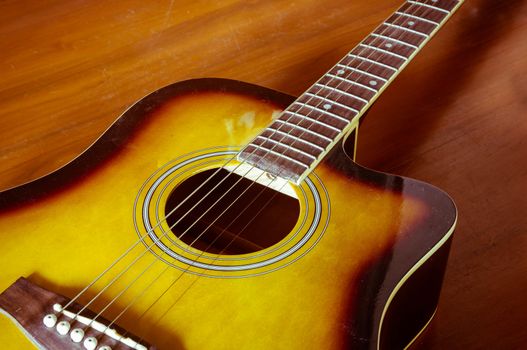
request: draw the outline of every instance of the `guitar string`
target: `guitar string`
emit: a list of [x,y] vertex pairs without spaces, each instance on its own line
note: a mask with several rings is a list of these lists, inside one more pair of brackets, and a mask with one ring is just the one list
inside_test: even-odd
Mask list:
[[[165,289],[159,297],[144,310],[136,320],[137,322],[158,302],[173,286],[182,275],[186,271],[192,267],[195,267],[189,265],[185,271],[181,272],[177,278]],[[199,280],[200,276],[195,276],[194,280],[190,285],[186,287],[180,295],[165,311],[156,321],[152,326],[152,327],[156,325],[177,303],[195,283]],[[134,303],[132,302],[126,306],[126,309],[118,315],[118,317],[112,321],[112,325],[119,318],[124,314],[124,312]],[[235,236],[231,241],[216,257],[213,261],[217,260],[222,253],[236,238]],[[430,11],[423,11],[423,16],[430,13]],[[122,337],[121,339],[128,334],[128,330]],[[400,35],[397,39],[401,39],[404,35]],[[146,289],[150,288],[153,283],[151,283]],[[145,290],[144,289],[141,293],[142,296],[144,294]],[[387,42],[387,40],[382,40],[383,43]],[[251,223],[255,218],[254,216],[251,220]],[[436,25],[441,25],[442,22],[438,22],[440,23]],[[247,224],[243,230],[248,226]],[[140,343],[143,338],[139,340]],[[412,7],[410,5],[409,9]],[[269,203],[267,201],[266,205]],[[371,41],[374,43],[374,40]],[[134,302],[136,301],[134,298]]]
[[[87,326],[87,328],[107,309],[123,294],[143,275],[157,262],[160,261],[154,257],[153,261],[144,269],[123,289],[109,302],[106,305],[90,322]],[[214,219],[189,245],[191,248],[195,242],[225,213],[250,189],[255,182],[251,182],[251,185],[250,185],[221,212],[219,216]],[[202,218],[204,214],[199,218],[190,226],[183,232],[179,238],[183,237],[193,226],[196,223]],[[207,213],[213,206],[219,202],[218,200],[204,213]],[[274,177],[267,186],[268,186],[277,179]],[[171,230],[177,224],[173,224],[169,229]],[[169,247],[170,249],[175,244],[172,242]],[[263,176],[263,172],[262,174],[259,176]],[[235,187],[234,185],[231,189]],[[224,194],[221,198],[223,198]]]
[[[178,279],[182,276],[183,272],[187,271],[189,268],[195,266],[193,265],[189,265],[186,270],[181,273],[175,280],[162,294],[158,299],[160,299],[173,285]],[[140,296],[137,296],[132,303],[128,304],[125,309],[120,313],[118,317],[112,321],[112,325],[116,320],[116,319],[122,316],[124,313]],[[155,280],[147,286],[140,294],[142,296],[151,285],[152,285]],[[157,300],[152,304],[144,311],[140,317],[140,318],[154,305]],[[198,277],[197,276],[193,283],[192,281],[192,283],[191,286],[187,287],[181,296],[197,281]],[[202,255],[204,252],[201,253],[195,261],[199,260],[199,259]],[[220,254],[218,254],[214,260],[215,261],[221,255],[221,251]],[[215,242],[219,237],[219,236],[214,240]],[[205,251],[209,250],[208,249],[208,246],[207,248]],[[234,221],[238,218],[236,218],[232,221]],[[206,228],[204,232],[206,232],[207,229]],[[235,240],[236,238],[236,237],[232,239]],[[237,216],[241,215],[241,213]],[[180,298],[176,299],[179,300]],[[169,267],[165,268],[168,269],[168,268]],[[372,42],[373,44],[373,39]],[[251,220],[252,221],[254,218]],[[233,242],[232,240],[231,243]],[[228,247],[230,244],[227,246]],[[163,317],[162,315],[161,318]],[[385,42],[384,40],[383,42]],[[167,313],[166,311],[165,313]],[[223,231],[222,232],[223,234]],[[220,235],[221,237],[221,234]],[[209,246],[210,248],[210,245]],[[157,281],[157,278],[156,279]]]
[[[149,246],[130,263],[123,269],[109,282],[87,303],[70,319],[70,323],[71,322],[75,321],[79,315],[86,309],[101,295],[122,276],[138,261],[149,252],[152,247],[157,243],[155,242],[162,239],[169,233],[171,229],[175,226],[182,220],[209,195],[224,181],[222,181],[218,184],[204,196],[189,210],[181,217],[158,239],[153,241]],[[237,182],[215,202],[213,204],[203,215],[204,215],[228,193],[232,189],[245,177],[243,177],[255,168],[253,167],[237,180]],[[263,174],[262,172],[256,180],[258,180]],[[224,179],[225,179],[233,173],[229,173]],[[67,305],[67,306],[73,302],[71,300]],[[179,238],[181,239],[183,236],[182,234]],[[66,306],[62,308],[66,310]],[[158,260],[155,258],[154,262]]]
[[[307,104],[310,100],[308,100],[307,102],[303,102],[303,104]],[[337,84],[337,88],[340,85],[340,83],[339,84]],[[228,165],[228,162],[230,162],[234,157],[233,158],[232,157],[230,161],[227,162]],[[214,176],[214,174],[209,179],[212,178]],[[310,126],[312,126],[314,123],[314,122]],[[346,77],[349,77],[351,74]],[[362,51],[364,51],[363,49]],[[359,52],[358,54],[360,54]],[[324,100],[325,98],[323,98]],[[186,199],[188,199],[188,197]],[[373,64],[371,65],[372,66]],[[285,139],[285,136],[284,136]],[[337,100],[339,100],[337,99]],[[191,197],[189,196],[189,197]],[[166,219],[166,217],[165,218]],[[382,25],[382,24],[381,24]],[[372,42],[373,42],[373,41]],[[360,65],[360,64],[359,64]],[[333,68],[332,69],[333,69]],[[296,113],[295,113],[296,114]],[[295,141],[296,142],[296,141]],[[251,170],[252,170],[252,169]],[[234,187],[234,186],[233,186]],[[198,188],[199,189],[199,188]],[[177,209],[177,208],[176,208]],[[192,209],[191,210],[192,210]],[[168,216],[168,215],[167,215]],[[146,236],[146,235],[145,236]]]
[[[236,158],[240,154],[237,153],[219,168],[204,182],[195,190],[190,194],[177,206],[168,213],[163,219],[158,222],[134,243],[102,272],[91,282],[85,287],[73,298],[64,306],[64,310],[74,302],[101,278],[122,259],[145,238],[157,228],[187,200],[211,179],[222,169]],[[282,137],[279,142],[283,140],[292,133],[294,129],[292,129],[283,136]],[[231,171],[233,172],[248,161],[244,160]],[[271,135],[275,135],[284,126],[280,126],[274,132],[273,130]],[[212,191],[223,182],[226,178],[225,178],[210,191]],[[286,122],[297,115],[294,113],[286,121]],[[249,169],[243,176],[247,175],[253,169]],[[198,205],[208,194],[195,204]],[[256,152],[256,148],[250,155]],[[253,143],[254,139],[248,143]],[[300,135],[304,134],[303,130]],[[251,165],[254,170],[255,166]],[[272,147],[271,150],[273,150],[275,146]],[[260,159],[264,159],[266,155]],[[311,126],[315,123],[313,122],[310,126]]]
[[[141,237],[129,248],[115,261],[72,299],[64,306],[64,310],[69,306],[75,301],[83,294],[110,270],[114,266],[123,258],[136,246],[145,238],[164,222],[170,215],[174,212],[187,200],[195,193],[209,180],[225,166],[231,162],[238,155],[235,155],[230,159],[220,168],[213,174],[199,187],[195,191],[189,195],[176,207],[170,212],[166,215],[164,219],[160,221],[151,229]],[[203,199],[218,186],[224,181],[220,181],[212,190],[192,207],[187,213],[193,210]],[[119,274],[111,281],[107,287],[112,284],[123,274],[129,269],[127,268]],[[145,254],[141,254],[130,264],[133,265],[140,258]],[[91,300],[89,304],[101,294],[105,291],[103,290]],[[285,121],[288,121],[297,114],[293,114]],[[244,163],[247,161],[244,161],[237,166],[233,171],[235,170]],[[86,308],[90,305],[86,305],[82,310],[78,312],[76,316]],[[244,176],[248,174],[253,169],[249,169],[244,175]],[[288,135],[295,129],[292,129],[286,134]],[[287,136],[282,136],[281,141]],[[256,153],[256,148],[255,150],[250,153]],[[147,248],[149,249],[154,245],[152,245]],[[281,126],[276,130],[280,130]],[[277,132],[273,132],[274,135]],[[262,159],[265,158],[266,154]],[[313,122],[311,125],[315,124]],[[304,133],[303,131],[301,135]],[[275,148],[273,147],[271,150]]]
[[[240,231],[231,240],[215,257],[212,261],[214,263],[230,246],[237,238],[243,232],[244,232],[257,217],[271,202],[274,199],[278,192],[275,192],[271,198],[270,198]],[[189,266],[185,269],[187,270],[179,274],[165,290],[140,314],[136,320],[139,322],[146,314],[175,284],[184,274],[182,273],[187,271],[195,265]],[[200,276],[194,276],[194,279],[189,286],[187,286],[184,290],[165,311],[151,326],[151,328],[155,327],[160,320],[170,311],[190,288],[199,280]],[[139,343],[144,339],[141,335],[139,341]],[[280,189],[282,189],[286,184],[285,182]],[[127,330],[123,337],[129,333]]]
[[[206,248],[202,250],[198,257],[182,271],[177,275],[167,288],[163,291],[162,295],[157,298],[135,319],[137,323],[147,313],[149,309],[155,305],[157,300],[158,300],[175,285],[180,278],[184,276],[186,272],[196,265],[194,265],[214,244],[227,230],[235,222],[236,222],[249,207],[255,203],[258,198],[262,195],[266,188],[263,188],[253,200],[225,227],[222,230]],[[117,316],[106,326],[97,339],[100,340],[107,330],[133,305],[152,287],[171,266],[167,265],[146,287],[141,290],[139,294],[135,296]],[[280,191],[286,186],[287,182],[284,182],[257,212],[231,240],[215,257],[212,261],[213,264],[223,253],[245,230],[271,202]],[[120,337],[118,341],[124,338],[129,332],[126,330]],[[274,180],[273,178],[266,187],[268,187]],[[142,338],[137,342],[139,343],[144,339]]]
[[[181,298],[192,285],[196,282],[198,278],[196,276],[196,278],[192,283],[191,285],[187,287],[180,297],[175,301],[175,303]],[[156,281],[154,280],[146,289],[142,291],[140,295],[135,298],[134,301],[138,299],[139,297],[143,295],[146,290],[147,289]],[[131,305],[130,303],[119,315],[117,318],[119,318]],[[160,317],[162,318],[168,311],[168,310]],[[172,286],[177,280],[177,279],[170,285]],[[161,295],[164,295],[166,291],[171,287],[169,285],[169,288]],[[115,320],[111,323],[113,324],[115,321]],[[218,258],[221,254],[221,252],[219,256],[218,254]],[[144,311],[148,311],[148,308],[147,310]],[[187,267],[190,268],[190,267],[191,266]],[[169,267],[165,268],[168,269],[168,268]]]
[[[173,209],[161,220],[159,221],[135,242],[104,270],[98,275],[62,308],[65,309],[71,305],[74,302],[107,273],[120,261],[131,252],[133,248],[134,248],[148,236],[157,228],[184,203],[190,198],[203,186],[217,174],[222,169],[234,160],[240,154],[237,153],[223,164],[221,167],[217,169],[215,173],[210,176],[197,188]],[[228,177],[225,177],[199,201],[195,205],[199,205],[207,196],[211,192],[224,181]],[[230,175],[247,161],[243,160],[231,171]],[[283,135],[279,142],[285,139],[294,129],[293,129]],[[256,167],[249,164],[252,168],[245,173],[242,177],[246,176],[249,173]],[[279,126],[271,135],[276,134],[283,127]],[[291,115],[286,121],[288,121],[295,116]],[[256,152],[256,148],[251,154],[250,155]],[[189,210],[190,212],[194,207]],[[148,250],[151,246],[147,248]]]

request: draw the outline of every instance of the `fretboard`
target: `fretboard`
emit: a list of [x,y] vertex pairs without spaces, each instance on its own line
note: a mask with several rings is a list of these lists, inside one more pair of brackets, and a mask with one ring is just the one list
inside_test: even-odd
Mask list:
[[238,156],[239,160],[247,162],[264,171],[297,183],[306,176],[341,138],[357,126],[359,119],[382,92],[417,53],[458,8],[464,0],[408,0],[395,12],[276,118],[273,123],[242,149]]

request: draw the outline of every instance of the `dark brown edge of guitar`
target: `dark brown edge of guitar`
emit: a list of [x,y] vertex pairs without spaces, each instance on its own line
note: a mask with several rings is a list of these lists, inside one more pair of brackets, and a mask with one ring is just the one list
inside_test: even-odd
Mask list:
[[[444,238],[452,232],[456,221],[457,211],[451,199],[441,190],[422,182],[398,176],[381,173],[361,167],[349,159],[342,157],[343,148],[336,146],[324,161],[330,167],[367,184],[418,198],[429,205],[431,213],[425,222],[412,230],[411,238],[398,243],[397,247],[391,246],[379,257],[363,268],[358,290],[349,290],[354,300],[361,300],[360,304],[351,305],[348,319],[343,321],[347,330],[347,339],[343,340],[347,347],[355,349],[397,349],[406,347],[430,320],[436,309],[449,251],[451,237]],[[80,155],[64,166],[49,174],[28,183],[0,192],[0,213],[24,207],[74,186],[111,160],[141,128],[148,121],[148,115],[168,99],[187,94],[210,92],[236,93],[253,97],[283,109],[296,98],[283,93],[255,85],[233,80],[214,78],[205,78],[178,82],[155,91],[134,104],[113,123],[108,130]],[[436,250],[430,257],[424,260],[425,253]],[[395,249],[397,252],[397,261],[393,262]]]

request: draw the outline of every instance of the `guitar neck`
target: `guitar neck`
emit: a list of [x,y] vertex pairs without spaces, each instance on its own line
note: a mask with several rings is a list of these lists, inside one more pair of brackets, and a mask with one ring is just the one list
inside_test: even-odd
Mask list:
[[345,135],[357,127],[360,118],[384,90],[444,24],[464,0],[408,0],[387,19],[278,116],[278,118],[239,152],[238,158],[264,171],[297,183],[310,173],[329,151]]

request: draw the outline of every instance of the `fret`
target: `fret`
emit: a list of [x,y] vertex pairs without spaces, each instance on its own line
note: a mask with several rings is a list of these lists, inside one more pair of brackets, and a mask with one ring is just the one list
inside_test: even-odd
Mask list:
[[365,57],[378,63],[384,64],[394,68],[398,70],[406,61],[405,57],[402,59],[398,57],[392,55],[388,55],[378,50],[362,47],[359,45],[349,53],[357,55],[361,57]]
[[348,54],[349,57],[357,58],[371,63],[388,69],[394,71],[392,72],[397,72],[398,70],[398,69],[392,66],[379,62],[373,60],[368,58],[352,54]]
[[375,47],[398,55],[404,57],[405,61],[409,59],[415,51],[413,48],[391,41],[371,36],[368,36],[363,42],[363,44]]
[[288,121],[284,121],[276,118],[275,122],[277,122],[281,124],[287,125],[293,128],[294,129],[299,129],[303,131],[318,137],[331,143],[333,139],[309,129],[300,125],[295,124]]
[[[352,80],[347,79],[336,75],[330,74],[332,73],[327,73],[326,76],[328,76],[332,78],[337,79],[342,81],[359,87],[367,90],[371,92],[376,93],[379,91],[375,89],[357,82]],[[369,102],[368,100],[367,104]]]
[[281,123],[275,123],[273,122],[267,129],[279,131],[287,134],[295,138],[302,139],[326,149],[331,142],[325,138],[319,137],[319,134],[315,133],[310,133],[306,132],[302,129],[291,126],[291,123],[287,124]]
[[[342,130],[320,120],[313,118],[310,116],[306,114],[301,114],[296,111],[285,110],[283,113],[287,113],[297,117],[303,118],[314,123],[330,129],[338,133],[340,133]],[[297,105],[301,105],[302,107],[307,106],[318,111],[322,113],[327,113],[327,111],[319,109],[319,108],[309,105],[304,104],[300,102],[295,102],[292,104]]]
[[[251,152],[247,152],[247,148],[252,147],[262,150],[263,152],[272,154],[280,158],[286,159],[296,164],[306,168],[307,169],[309,168],[309,164],[305,164],[302,162],[284,154],[285,153],[280,153],[275,151],[271,149],[267,149],[266,147],[252,143],[250,143],[244,150],[244,152],[250,153]],[[262,157],[259,158],[261,159],[266,156],[265,155]]]
[[336,87],[326,85],[318,83],[314,84],[322,88],[327,88],[332,90],[337,93],[342,94],[346,96],[350,97],[364,103],[364,104],[368,104],[370,102],[369,101],[363,98],[350,93]]
[[[315,97],[327,102],[341,107],[356,114],[360,114],[359,110],[356,109],[333,100],[326,97],[324,97],[308,92],[304,93],[309,96]],[[330,112],[332,116],[333,116],[338,119],[344,121],[347,123],[351,122],[348,119],[338,116]]]
[[[283,136],[283,138],[278,142],[283,142],[285,137],[293,139],[293,143],[298,141],[310,147],[315,148],[321,151],[322,153],[325,149],[317,144],[285,132],[271,127],[268,127],[263,133],[262,131],[262,136],[272,139],[273,134],[279,134]],[[290,143],[286,142],[284,143],[288,144]],[[268,133],[267,135],[265,134]]]
[[404,60],[406,61],[407,59],[408,58],[404,56],[378,47],[369,45],[368,44],[360,43],[359,46],[363,46],[377,51],[391,55]]
[[412,44],[401,40],[386,36],[385,36],[381,34],[373,33],[369,35],[372,36],[381,38],[395,42],[400,44],[405,45],[414,49],[418,49],[418,46]]
[[387,79],[384,78],[374,74],[370,73],[366,71],[360,70],[359,68],[347,66],[339,63],[335,66],[351,70],[360,74],[363,74],[373,78],[381,80],[383,82],[387,82]]
[[259,148],[252,144],[249,144],[245,149],[241,151],[238,157],[241,162],[246,162],[268,173],[273,174],[282,178],[295,181],[298,180],[299,176],[309,169],[304,163],[299,164],[299,163],[281,155],[282,154],[274,154],[263,149]]
[[427,37],[429,37],[432,33],[437,28],[437,24],[424,21],[420,21],[397,14],[394,14],[386,20],[385,24],[391,24],[398,25],[403,27],[414,31],[418,33],[421,33]]
[[[291,108],[296,108],[295,112],[308,116],[315,113],[319,121],[337,128],[339,132],[343,129],[349,124],[349,120],[332,111],[330,111],[331,109],[335,110],[335,106],[333,104],[323,103],[327,105],[328,109],[322,109],[317,105],[311,104],[309,100],[307,101],[302,101],[294,102]],[[327,100],[322,99],[323,102],[326,102]],[[345,116],[348,111],[346,110]],[[313,97],[308,97],[311,99]]]
[[396,73],[391,69],[389,69],[377,64],[372,64],[364,60],[357,59],[348,55],[347,55],[341,60],[341,64],[345,65],[359,69],[383,78],[388,80]]
[[320,108],[320,103],[317,103],[313,98],[306,96],[302,96],[302,100],[308,97],[312,101],[299,101],[290,106],[288,109],[309,119],[315,119],[327,125],[330,125],[339,130],[339,132],[345,128],[349,122],[349,120],[342,117],[349,115],[349,113],[326,103],[323,103],[326,105],[324,109]]
[[[344,91],[351,95],[361,103],[369,103],[370,101],[377,92],[377,90],[371,91],[373,90],[366,89],[354,83],[352,78],[348,76],[343,76],[335,75],[327,73],[319,80],[319,84],[321,84],[329,87],[336,88],[340,91]],[[339,77],[339,79],[335,78],[337,76]]]
[[448,15],[450,12],[446,10],[439,7],[435,6],[429,4],[411,0],[407,0],[408,3],[414,4],[418,6],[426,7],[430,9],[436,10],[444,13]]
[[427,38],[402,29],[387,25],[387,23],[383,23],[380,27],[376,29],[375,33],[381,33],[386,36],[393,38],[397,38],[397,39],[411,44],[419,48],[423,42],[427,40]]
[[[315,159],[318,158],[311,154],[293,146],[289,144],[288,143],[287,148],[291,150],[301,154],[313,160],[317,160]],[[268,142],[270,142],[280,147],[285,147],[284,144],[277,141],[276,140],[267,138],[260,135],[259,135],[255,138],[262,140],[263,143]],[[257,144],[267,148],[264,144]],[[254,140],[251,144],[255,144],[256,140]]]
[[317,159],[325,151],[300,142],[295,142],[295,140],[286,140],[282,137],[274,138],[269,136],[265,136],[263,132],[255,138],[251,143],[264,146],[263,147],[272,149],[278,152],[283,152],[287,155],[289,155],[294,158],[301,161],[306,164],[309,164]]
[[464,0],[432,0],[434,6],[441,8],[450,12],[459,5]]
[[[289,110],[286,110],[282,116],[278,120],[286,121],[291,124],[295,124],[295,125],[315,132],[319,135],[322,135],[332,140],[343,130],[339,129],[330,127],[331,124],[329,122],[328,124],[315,122],[316,118],[311,117],[307,117],[303,115],[305,113],[296,113]],[[290,106],[290,109],[294,108],[294,106]],[[313,114],[319,113],[315,111]],[[306,115],[311,113],[307,112]]]
[[429,35],[426,34],[409,28],[399,25],[387,22],[385,22],[384,25],[394,28],[406,31],[414,34],[419,35],[425,38],[428,38]]
[[433,6],[449,11],[449,13],[462,3],[465,0],[432,0],[433,4]]
[[398,11],[394,13],[400,16],[404,16],[415,19],[421,21],[423,21],[433,25],[438,26],[440,23],[428,19],[423,17]]
[[417,6],[413,4],[407,2],[398,9],[400,13],[410,14],[417,17],[421,18],[425,18],[430,21],[434,22],[438,24],[442,23],[447,16],[444,12],[432,11],[425,7]]

